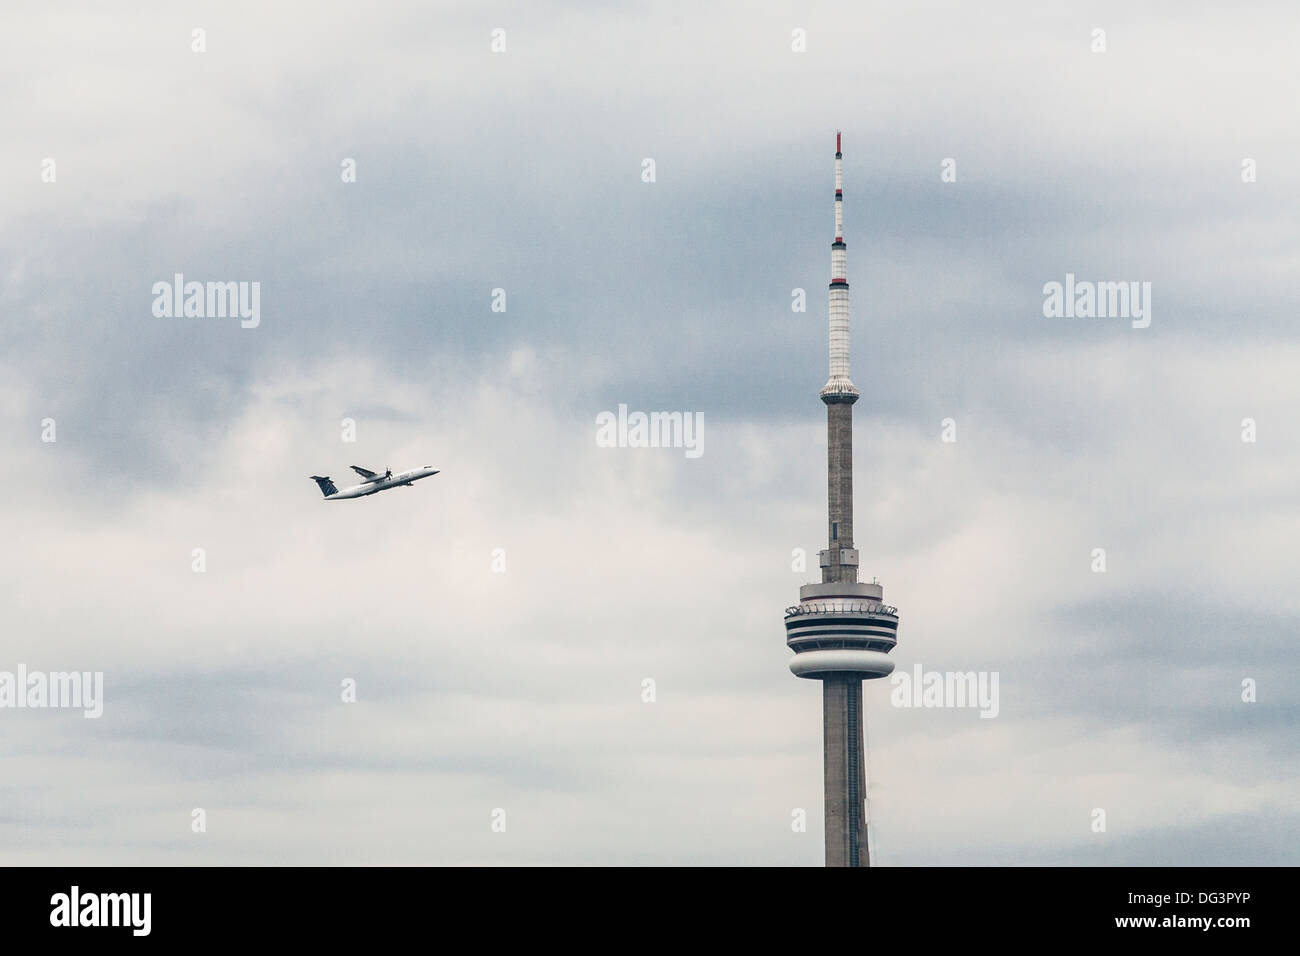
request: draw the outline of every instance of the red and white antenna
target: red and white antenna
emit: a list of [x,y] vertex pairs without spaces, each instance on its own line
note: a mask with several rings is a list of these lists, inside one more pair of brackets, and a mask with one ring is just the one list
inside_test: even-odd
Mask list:
[[830,340],[830,360],[829,379],[822,391],[823,401],[828,395],[855,400],[858,393],[851,380],[849,366],[849,288],[847,278],[847,247],[843,237],[843,215],[842,134],[836,131],[834,211],[835,223],[835,237],[832,248],[829,314]]

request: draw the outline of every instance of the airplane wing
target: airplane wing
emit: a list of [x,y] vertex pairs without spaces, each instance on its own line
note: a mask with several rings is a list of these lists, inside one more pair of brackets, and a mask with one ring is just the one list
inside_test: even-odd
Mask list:
[[358,475],[365,479],[373,479],[377,473],[354,465],[350,468],[355,471]]

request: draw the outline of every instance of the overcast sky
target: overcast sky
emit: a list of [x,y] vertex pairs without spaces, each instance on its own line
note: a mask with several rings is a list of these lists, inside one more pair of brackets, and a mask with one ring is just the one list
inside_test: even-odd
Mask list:
[[[824,545],[826,318],[834,130],[844,130],[845,228],[852,293],[857,547],[901,615],[897,668],[999,673],[1000,713],[892,707],[888,680],[865,685],[874,861],[880,864],[1300,864],[1297,642],[1300,638],[1300,292],[1300,124],[1300,21],[1293,4],[1047,3],[641,3],[355,4],[351,3],[10,4],[1,33],[0,434],[6,490],[0,510],[0,670],[103,671],[105,712],[0,709],[0,847],[12,864],[821,864],[821,687],[790,675],[781,619]],[[619,407],[704,414],[703,451],[597,447],[596,416]],[[1045,318],[1043,284],[1078,280],[1151,282],[1150,327],[1121,318]],[[186,280],[260,282],[260,320],[155,317],[153,283]],[[307,475],[350,483],[350,466],[442,469],[412,490],[326,503]]]

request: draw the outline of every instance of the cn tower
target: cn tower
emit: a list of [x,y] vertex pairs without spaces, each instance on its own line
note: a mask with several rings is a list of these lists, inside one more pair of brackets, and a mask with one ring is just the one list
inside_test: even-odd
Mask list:
[[828,467],[828,548],[820,552],[821,582],[800,587],[800,602],[785,611],[786,644],[796,653],[789,665],[795,676],[821,681],[823,693],[825,812],[825,862],[827,866],[869,866],[863,736],[862,681],[890,675],[894,663],[886,656],[896,644],[898,609],[884,604],[882,586],[858,582],[859,553],[853,542],[853,501],[852,406],[860,397],[849,370],[849,293],[846,245],[843,238],[841,133],[836,133],[834,214],[835,239],[831,247],[831,280],[829,288],[829,379],[819,394],[827,409]]

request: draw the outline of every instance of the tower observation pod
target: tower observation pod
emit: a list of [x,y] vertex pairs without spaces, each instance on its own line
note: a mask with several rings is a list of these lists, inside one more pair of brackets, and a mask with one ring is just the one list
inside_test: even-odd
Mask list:
[[821,681],[823,689],[826,866],[869,866],[863,734],[862,681],[889,676],[894,666],[888,655],[897,642],[898,610],[884,603],[882,586],[858,582],[859,557],[853,535],[852,408],[860,395],[849,376],[849,286],[847,280],[847,248],[843,238],[841,136],[837,131],[835,161],[835,239],[831,247],[831,280],[829,290],[829,379],[819,393],[828,414],[828,548],[820,552],[821,582],[800,587],[799,602],[785,611],[786,644],[795,654],[789,665],[795,676]]

